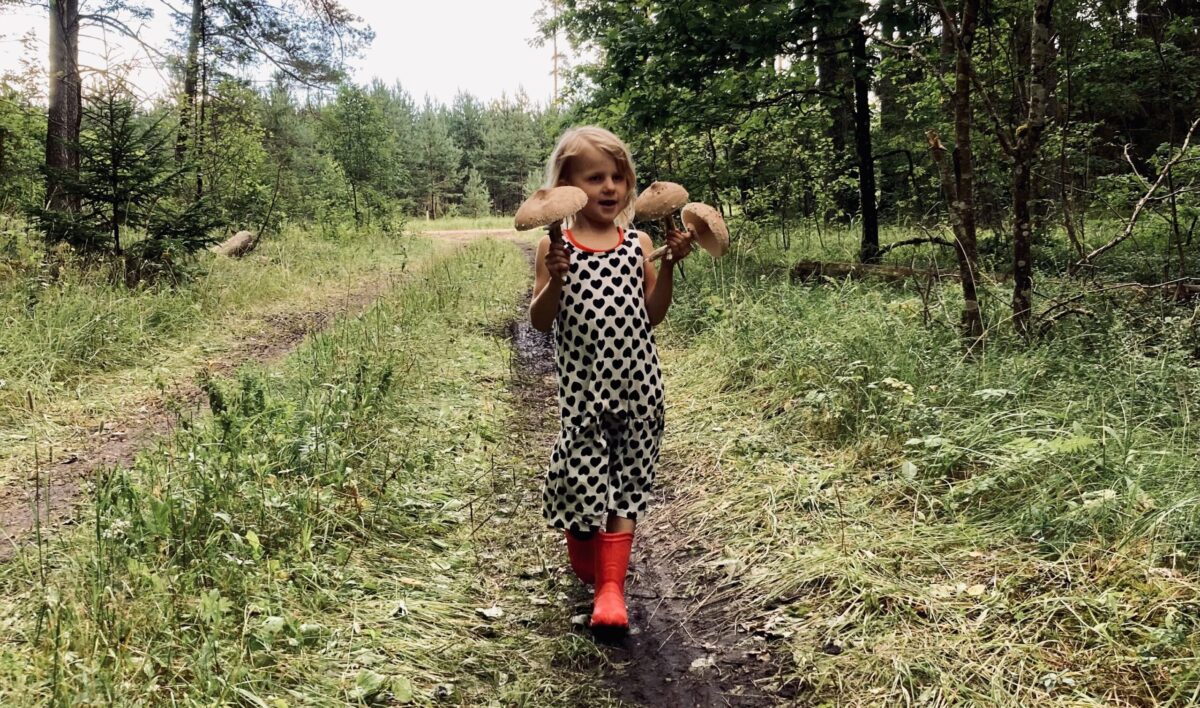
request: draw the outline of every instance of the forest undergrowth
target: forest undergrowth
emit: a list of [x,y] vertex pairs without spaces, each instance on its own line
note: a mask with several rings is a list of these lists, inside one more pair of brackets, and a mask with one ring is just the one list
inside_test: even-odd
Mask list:
[[[1194,305],[1116,291],[1082,298],[1088,319],[1065,320],[1031,343],[1006,333],[1005,323],[996,323],[985,350],[968,358],[959,343],[954,287],[926,289],[925,284],[826,280],[806,285],[789,282],[784,254],[764,240],[754,251],[692,268],[672,312],[666,341],[669,388],[668,456],[687,454],[692,467],[677,479],[671,519],[703,550],[683,575],[790,661],[809,701],[854,705],[1184,705],[1200,699],[1197,569],[1200,562],[1200,483],[1196,476],[1195,392],[1200,381]],[[1046,283],[1045,289],[1079,290],[1077,285]]]
[[[958,339],[956,288],[829,280],[803,284],[788,279],[790,255],[764,240],[742,242],[723,260],[689,259],[661,342],[669,401],[663,487],[671,501],[654,509],[654,524],[677,535],[680,593],[699,600],[696,616],[733,627],[760,644],[752,659],[780,666],[795,705],[1186,705],[1200,698],[1197,664],[1200,556],[1192,392],[1197,391],[1193,306],[1125,293],[1101,293],[1081,300],[1090,318],[1064,320],[1030,343],[996,323],[985,349],[967,358]],[[530,280],[525,258],[511,244],[479,243],[436,256],[369,312],[321,334],[281,366],[248,368],[208,386],[214,417],[189,424],[130,468],[97,476],[92,505],[77,530],[19,555],[0,584],[0,703],[18,703],[49,695],[54,701],[240,703],[270,706],[383,702],[520,705],[613,704],[609,659],[571,620],[586,600],[567,572],[559,539],[541,528],[535,492],[543,444],[522,429],[505,331]]]

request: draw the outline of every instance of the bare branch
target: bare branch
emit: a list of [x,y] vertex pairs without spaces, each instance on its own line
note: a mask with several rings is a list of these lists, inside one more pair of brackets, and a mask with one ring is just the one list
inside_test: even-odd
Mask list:
[[918,238],[914,238],[892,243],[881,247],[878,253],[880,257],[897,248],[905,246],[923,244],[935,244],[948,247],[955,247],[955,243],[939,237],[935,237]]
[[1191,124],[1180,150],[1161,169],[1157,178],[1143,197],[1139,199],[1122,233],[1105,244],[1097,248],[1073,265],[1072,271],[1090,265],[1090,261],[1115,247],[1132,235],[1137,222],[1146,205],[1152,200],[1154,194],[1171,172],[1172,168],[1186,155],[1192,137],[1200,123],[1200,117]]
[[1184,277],[1155,284],[1146,284],[1135,282],[1118,283],[1100,287],[1071,297],[1048,306],[1043,312],[1038,315],[1038,319],[1047,322],[1052,322],[1062,315],[1055,312],[1062,310],[1090,296],[1123,289],[1134,289],[1142,291],[1151,291],[1171,288],[1193,292],[1200,290],[1200,278]]
[[1149,181],[1141,175],[1132,158],[1130,151],[1132,144],[1126,143],[1123,150],[1123,155],[1127,162],[1130,166],[1133,173],[1142,183],[1144,187],[1149,187],[1150,185]]

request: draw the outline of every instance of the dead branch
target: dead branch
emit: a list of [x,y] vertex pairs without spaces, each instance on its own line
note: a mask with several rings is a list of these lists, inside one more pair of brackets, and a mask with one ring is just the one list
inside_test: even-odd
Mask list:
[[886,245],[880,248],[878,254],[880,257],[899,247],[922,244],[935,244],[950,247],[955,247],[954,243],[940,237],[932,236],[934,237],[915,238],[904,240]]
[[[854,279],[867,278],[876,278],[889,281],[903,280],[911,278],[927,278],[937,280],[958,280],[962,277],[959,270],[920,269],[905,266],[901,266],[838,262],[799,261],[790,270],[792,280],[809,280],[825,276],[835,278],[849,277]],[[1006,279],[1008,274],[992,274],[988,276],[997,281]],[[955,245],[947,242],[949,246]]]
[[1095,249],[1073,265],[1070,270],[1074,271],[1089,265],[1092,260],[1113,248],[1131,236],[1142,211],[1151,200],[1154,194],[1171,172],[1172,168],[1185,156],[1194,133],[1200,124],[1200,117],[1191,124],[1180,150],[1161,169],[1157,178],[1147,191],[1138,201],[1122,233],[1105,244]]
[[1132,289],[1144,292],[1148,291],[1163,290],[1173,291],[1178,297],[1184,294],[1200,293],[1200,278],[1190,277],[1185,277],[1154,284],[1147,284],[1134,282],[1118,283],[1099,287],[1073,296],[1050,305],[1038,315],[1038,320],[1053,320],[1058,318],[1054,311],[1066,308],[1090,296],[1123,289]]
[[1038,327],[1038,336],[1045,336],[1053,326],[1066,317],[1072,315],[1094,317],[1095,313],[1082,308],[1069,308],[1063,310],[1056,314],[1041,321]]

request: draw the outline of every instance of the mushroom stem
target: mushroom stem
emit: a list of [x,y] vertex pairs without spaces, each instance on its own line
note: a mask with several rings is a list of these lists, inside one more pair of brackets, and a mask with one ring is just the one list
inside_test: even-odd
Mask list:
[[[552,244],[561,244],[563,241],[562,220],[558,220],[548,225],[548,233]],[[565,275],[560,278],[560,283],[565,285],[567,281],[567,277]]]
[[[668,245],[664,245],[651,252],[647,258],[647,262],[654,262],[668,255],[668,261],[669,259],[670,249]],[[694,239],[695,235],[689,228],[688,232]],[[667,220],[663,220],[665,225]],[[673,221],[673,217],[669,220]],[[672,224],[670,225],[674,226],[673,222]]]
[[[669,213],[662,219],[661,224],[664,231],[664,238],[667,233],[678,230],[678,228],[673,213]],[[665,255],[666,261],[671,261],[672,257],[667,246],[662,246],[651,254],[651,261],[655,260],[655,254],[661,257]]]

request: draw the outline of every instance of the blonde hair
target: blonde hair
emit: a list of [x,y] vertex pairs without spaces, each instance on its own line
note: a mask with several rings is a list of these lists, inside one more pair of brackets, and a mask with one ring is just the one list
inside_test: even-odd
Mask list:
[[567,176],[569,159],[581,153],[585,145],[589,145],[612,157],[628,184],[627,202],[614,220],[619,226],[628,227],[633,223],[635,209],[634,205],[637,195],[635,165],[629,148],[621,139],[608,130],[595,126],[579,126],[566,131],[560,138],[551,154],[546,167],[546,187],[557,187]]

